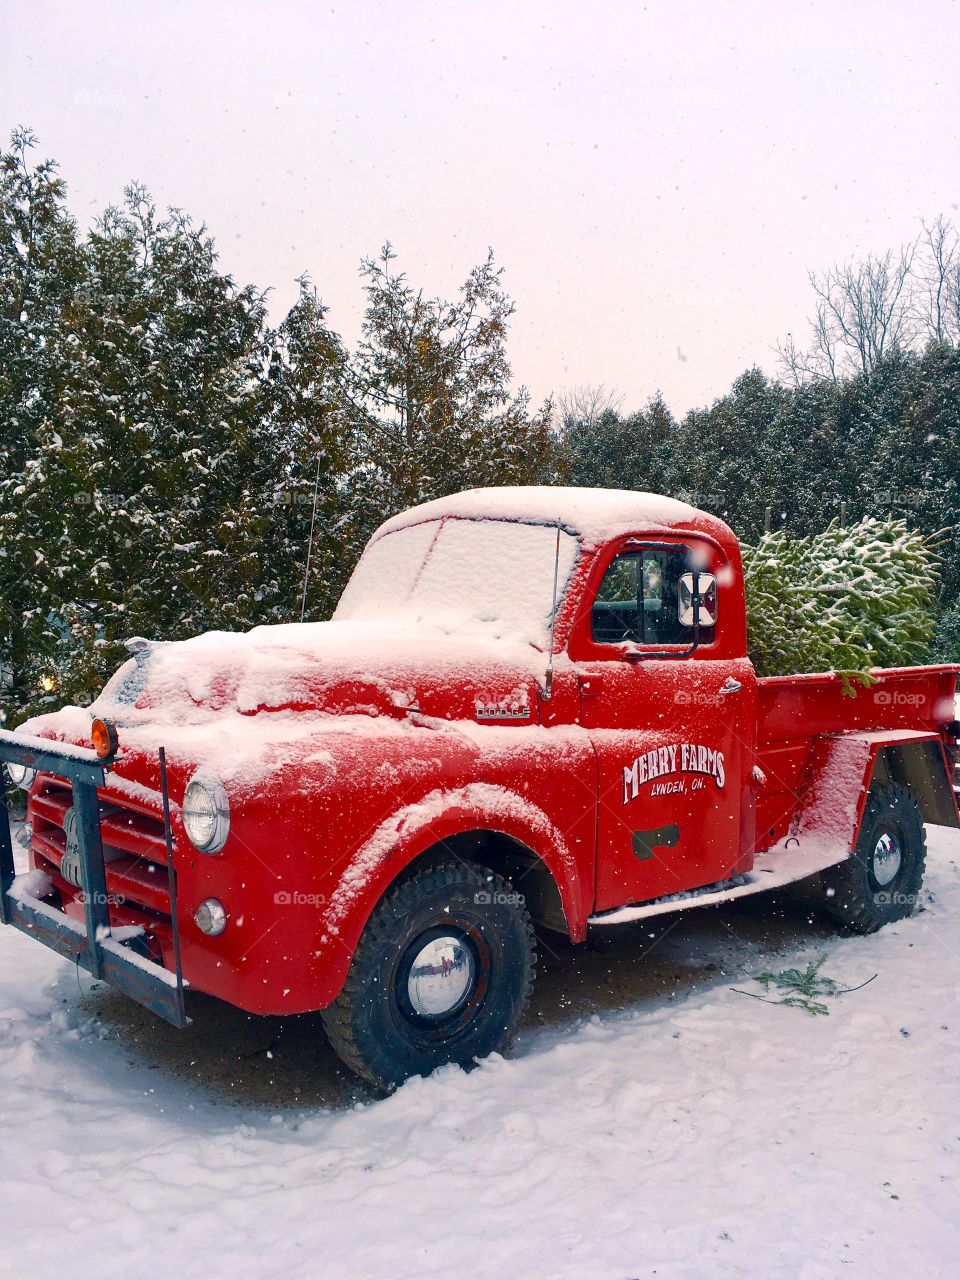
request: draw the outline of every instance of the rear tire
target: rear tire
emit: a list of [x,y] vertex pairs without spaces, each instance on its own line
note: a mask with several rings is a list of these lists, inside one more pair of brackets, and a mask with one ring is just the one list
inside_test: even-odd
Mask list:
[[914,795],[907,787],[893,783],[878,783],[870,790],[856,849],[846,861],[821,874],[827,890],[827,908],[835,918],[852,930],[865,934],[874,932],[884,925],[909,916],[918,901],[925,868],[926,844],[922,816]]
[[468,1067],[475,1059],[508,1047],[526,1010],[535,974],[535,945],[532,925],[521,897],[506,879],[473,863],[459,860],[441,859],[428,862],[391,888],[372,914],[359,941],[344,988],[337,1000],[321,1014],[332,1048],[349,1068],[380,1090],[388,1091],[412,1075],[426,1075],[450,1061]]

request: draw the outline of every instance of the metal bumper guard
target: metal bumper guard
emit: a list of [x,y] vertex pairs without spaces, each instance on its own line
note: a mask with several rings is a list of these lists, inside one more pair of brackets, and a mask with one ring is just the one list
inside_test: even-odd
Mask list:
[[62,912],[53,902],[37,898],[27,891],[13,888],[15,876],[11,822],[2,778],[0,791],[0,920],[31,936],[181,1029],[189,1023],[185,1013],[177,915],[176,886],[165,757],[161,747],[160,764],[172,927],[176,972],[170,971],[140,954],[126,941],[121,942],[111,936],[97,788],[105,786],[105,776],[114,758],[98,756],[95,751],[0,730],[0,760],[64,778],[71,782],[75,820],[76,841],[85,916],[83,924]]

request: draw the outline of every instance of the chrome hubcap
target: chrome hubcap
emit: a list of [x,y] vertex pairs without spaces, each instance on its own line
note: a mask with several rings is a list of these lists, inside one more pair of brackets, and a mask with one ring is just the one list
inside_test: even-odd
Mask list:
[[879,886],[884,887],[890,884],[894,880],[900,869],[902,861],[902,852],[897,838],[891,833],[885,832],[879,838],[874,849],[872,859],[872,869],[874,878]]
[[463,940],[452,936],[441,936],[427,943],[417,954],[410,969],[407,984],[407,995],[414,1012],[422,1017],[439,1018],[453,1012],[466,998],[473,984],[475,964],[472,952]]

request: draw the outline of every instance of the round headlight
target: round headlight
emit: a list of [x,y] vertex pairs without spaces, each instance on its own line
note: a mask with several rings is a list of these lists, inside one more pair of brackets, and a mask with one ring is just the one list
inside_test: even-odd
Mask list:
[[188,837],[198,850],[210,854],[220,851],[227,840],[230,822],[229,803],[223,786],[218,780],[200,775],[195,775],[186,788],[182,809],[182,820]]
[[29,767],[8,762],[6,765],[7,772],[10,779],[13,784],[26,790],[29,790],[36,776],[36,770]]
[[194,920],[198,927],[205,935],[213,937],[218,936],[223,933],[226,927],[227,919],[226,911],[221,903],[212,897],[203,901],[197,909],[194,915]]

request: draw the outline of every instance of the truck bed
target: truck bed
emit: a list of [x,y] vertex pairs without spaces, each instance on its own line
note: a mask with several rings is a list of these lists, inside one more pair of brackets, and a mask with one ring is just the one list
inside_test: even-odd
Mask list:
[[758,711],[757,764],[763,775],[757,806],[756,850],[762,852],[787,836],[819,742],[828,736],[884,730],[910,730],[939,734],[956,718],[955,697],[959,665],[936,666],[873,670],[875,681],[868,689],[856,685],[854,695],[844,694],[842,677],[834,673],[808,674],[760,678],[758,682]]

